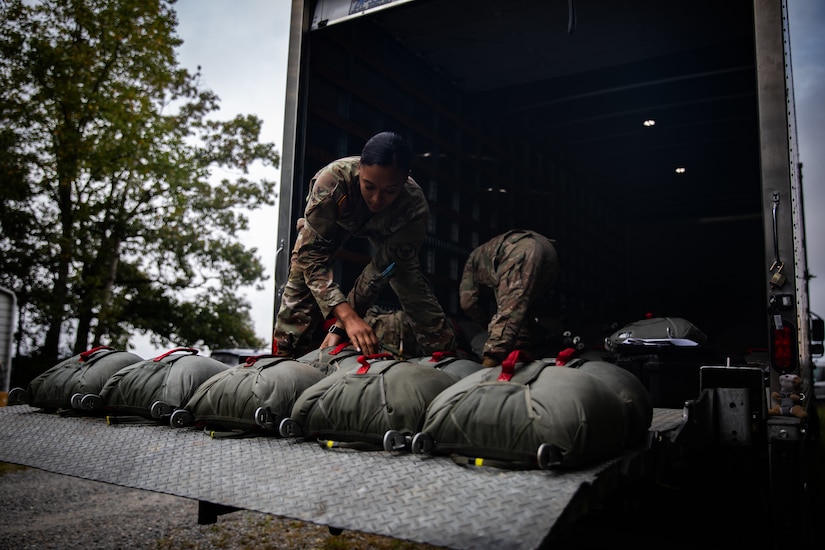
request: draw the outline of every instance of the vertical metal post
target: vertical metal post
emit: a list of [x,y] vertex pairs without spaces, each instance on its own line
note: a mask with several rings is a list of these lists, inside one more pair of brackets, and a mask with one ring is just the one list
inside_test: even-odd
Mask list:
[[274,327],[284,287],[288,277],[291,246],[294,227],[294,214],[296,199],[292,191],[300,186],[295,184],[303,179],[303,148],[302,137],[305,132],[299,131],[304,119],[301,113],[301,95],[304,91],[306,58],[305,41],[311,22],[311,2],[304,0],[293,0],[292,3],[286,85],[283,139],[281,159],[281,181],[279,191],[277,250],[275,257],[275,295],[273,299],[273,327]]

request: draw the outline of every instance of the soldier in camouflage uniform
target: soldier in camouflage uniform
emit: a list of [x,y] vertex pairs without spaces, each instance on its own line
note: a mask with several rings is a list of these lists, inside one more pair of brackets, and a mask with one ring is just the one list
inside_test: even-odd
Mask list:
[[[290,270],[274,329],[274,340],[278,355],[297,355],[309,350],[311,335],[321,318],[336,317],[336,322],[322,343],[322,347],[335,346],[346,338],[366,354],[379,352],[379,343],[374,331],[362,318],[388,283],[415,326],[419,345],[428,353],[455,349],[455,337],[452,327],[424,277],[419,264],[419,251],[425,237],[430,213],[427,200],[418,184],[410,177],[411,151],[405,141],[396,134],[384,131],[367,141],[361,155],[337,160],[318,171],[311,181],[305,210],[291,256]],[[368,238],[376,253],[357,279],[352,290],[345,296],[333,276],[332,261],[335,254],[350,236]]]
[[[487,326],[488,337],[483,347],[482,362],[485,367],[497,366],[513,349],[522,349],[529,345],[529,331],[525,322],[531,315],[531,304],[556,281],[559,268],[554,242],[535,232],[527,230],[511,230],[493,238],[473,251],[466,262],[460,284],[460,305],[469,318],[482,326]],[[480,299],[485,289],[491,289],[494,296],[496,311],[490,320],[481,306]]]

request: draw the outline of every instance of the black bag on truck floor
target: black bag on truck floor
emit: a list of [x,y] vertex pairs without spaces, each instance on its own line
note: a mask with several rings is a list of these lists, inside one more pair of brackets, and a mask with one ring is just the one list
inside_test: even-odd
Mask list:
[[448,454],[459,464],[489,465],[507,468],[551,468],[584,466],[614,455],[626,448],[642,443],[652,420],[652,408],[646,391],[636,378],[617,366],[603,362],[573,361],[567,366],[557,366],[554,359],[528,361],[517,351],[510,354],[500,367],[478,371],[459,381],[433,399],[428,408],[423,428],[412,439],[412,452]]
[[422,425],[427,405],[439,393],[455,382],[453,377],[434,368],[392,358],[391,353],[358,356],[359,365],[349,370],[341,370],[326,377],[303,392],[296,402],[289,418],[282,421],[279,429],[282,436],[316,439],[326,447],[342,446],[363,449],[401,450],[408,447],[410,438]]
[[297,398],[304,390],[321,380],[325,375],[312,365],[289,358],[265,355],[248,358],[245,363],[214,375],[200,385],[184,407],[173,412],[170,418],[171,427],[199,425],[214,437],[228,435],[271,434],[277,435],[278,425],[282,419],[288,417]]
[[605,348],[611,352],[607,359],[634,374],[649,391],[654,407],[671,408],[682,408],[686,401],[697,398],[700,390],[700,366],[723,364],[718,354],[707,346],[708,338],[696,325],[682,318],[674,317],[661,317],[642,320],[629,324],[615,332],[605,340]]
[[131,415],[150,420],[168,422],[173,411],[184,406],[202,383],[211,377],[232,367],[215,359],[197,354],[198,350],[190,348],[174,348],[155,358],[138,362],[121,369],[108,379],[99,394],[87,394],[81,400],[81,406],[87,410],[102,410],[109,414],[108,419],[112,422],[129,421]]
[[605,339],[605,349],[610,352],[617,352],[621,346],[630,345],[668,345],[684,347],[699,346],[705,345],[708,340],[707,335],[691,322],[685,319],[677,317],[657,317],[639,320],[628,324],[617,330]]
[[56,410],[67,411],[71,409],[80,409],[79,398],[88,393],[99,393],[105,383],[114,373],[127,366],[143,360],[139,355],[106,346],[100,346],[71,357],[50,368],[32,380],[26,388],[13,388],[9,394],[9,405],[26,404],[48,410]]

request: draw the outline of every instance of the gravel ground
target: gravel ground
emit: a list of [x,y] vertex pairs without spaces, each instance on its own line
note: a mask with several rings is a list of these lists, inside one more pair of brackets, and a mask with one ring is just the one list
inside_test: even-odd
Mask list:
[[36,469],[0,463],[0,548],[50,550],[85,549],[127,550],[148,549],[290,549],[365,549],[422,550],[436,547],[367,534],[346,531],[339,535],[332,535],[326,527],[249,511],[239,511],[219,516],[217,523],[210,525],[197,525],[198,502],[194,500],[51,473]]

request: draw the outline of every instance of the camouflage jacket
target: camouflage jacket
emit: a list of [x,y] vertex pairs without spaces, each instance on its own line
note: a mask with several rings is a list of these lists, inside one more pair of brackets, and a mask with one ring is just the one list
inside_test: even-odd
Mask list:
[[429,205],[419,185],[410,176],[393,204],[376,214],[370,212],[360,192],[359,177],[359,156],[338,159],[318,171],[311,181],[303,223],[292,254],[292,270],[301,270],[305,282],[313,294],[325,318],[337,304],[348,300],[333,277],[332,259],[339,248],[352,236],[368,238],[377,252],[358,279],[348,301],[362,317],[375,300],[380,289],[370,284],[391,263],[397,264],[391,283],[406,288],[427,288],[419,264],[419,251],[425,237],[429,219]]
[[[527,230],[510,230],[489,240],[472,251],[466,262],[459,286],[460,305],[470,319],[485,327],[489,319],[479,302],[482,289],[487,287],[495,292],[497,300],[502,299],[498,294],[502,273],[509,273],[515,263],[522,267],[516,271],[523,277],[533,277],[532,268],[536,261],[534,258],[525,257],[520,245],[525,238],[540,241],[550,246],[555,242],[538,233]],[[514,286],[521,287],[518,281],[512,281]]]

